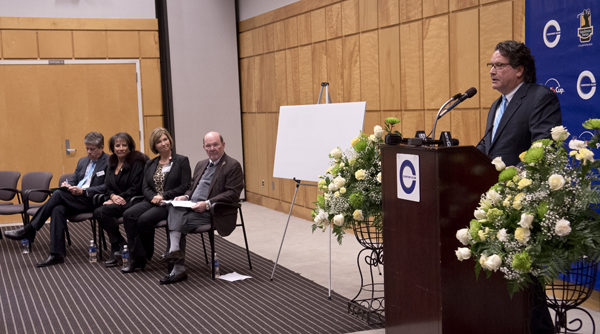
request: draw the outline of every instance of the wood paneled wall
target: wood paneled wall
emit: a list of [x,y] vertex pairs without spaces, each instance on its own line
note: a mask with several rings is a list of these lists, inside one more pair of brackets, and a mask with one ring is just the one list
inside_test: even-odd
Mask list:
[[[140,59],[140,74],[142,89],[142,99],[144,119],[144,131],[147,139],[152,129],[163,125],[162,110],[158,29],[158,22],[154,19],[107,19],[0,17],[0,59],[5,60],[84,59]],[[146,141],[145,146],[146,155],[154,156]]]
[[[490,59],[497,42],[512,39],[524,42],[525,0],[302,0],[239,23],[239,55],[240,59],[244,146],[247,201],[287,213],[296,187],[293,180],[272,178],[279,107],[283,105],[315,104],[322,81],[330,82],[330,94],[333,102],[367,101],[364,131],[369,133],[387,117],[394,116],[402,120],[400,131],[411,138],[417,130],[431,130],[437,109],[452,95],[474,86],[480,92],[473,98],[467,100],[438,122],[437,133],[448,131],[464,145],[475,145],[483,134],[489,105],[500,95],[492,89],[486,64]],[[300,186],[293,214],[308,220],[317,194],[316,187]],[[321,124],[315,119],[315,129],[307,129],[306,136],[318,136],[331,125]]]

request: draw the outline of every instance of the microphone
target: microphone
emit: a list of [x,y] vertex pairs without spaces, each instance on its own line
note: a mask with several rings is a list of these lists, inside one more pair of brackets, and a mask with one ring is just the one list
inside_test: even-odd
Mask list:
[[473,87],[470,87],[465,93],[465,94],[458,98],[458,100],[445,110],[440,116],[440,118],[465,100],[472,97],[477,94],[477,89]]
[[[449,111],[464,100],[473,96],[478,92],[473,86],[466,91],[464,95],[462,95],[459,93],[451,97],[439,110],[435,118],[433,128],[431,132],[433,138],[435,138],[435,133],[437,122],[443,116]],[[442,112],[442,111],[448,104],[455,100],[457,100],[452,106]]]

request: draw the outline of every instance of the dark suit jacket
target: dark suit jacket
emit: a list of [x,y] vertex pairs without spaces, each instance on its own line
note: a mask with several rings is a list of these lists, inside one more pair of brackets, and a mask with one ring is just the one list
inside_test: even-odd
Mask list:
[[562,124],[561,108],[558,98],[549,88],[536,84],[524,83],[517,91],[506,108],[499,125],[496,135],[496,139],[492,141],[493,124],[496,110],[501,101],[501,97],[492,104],[488,115],[485,136],[477,146],[478,149],[486,154],[492,159],[500,156],[507,166],[512,166],[520,163],[519,155],[530,148],[531,144],[538,139],[551,138],[550,130],[554,127]]
[[[176,154],[172,154],[172,158],[171,161],[173,164],[170,171],[166,175],[163,187],[163,200],[171,200],[178,196],[183,195],[189,186],[191,178],[191,170],[189,160],[186,156]],[[144,179],[142,189],[144,197],[150,202],[157,193],[153,177],[156,170],[160,156],[158,156],[147,162],[144,171]]]
[[[238,203],[240,194],[244,186],[244,177],[240,163],[236,160],[224,153],[220,161],[216,166],[215,174],[213,175],[209,189],[208,200],[213,204],[218,202],[225,203]],[[237,213],[237,209],[233,207],[227,207],[223,206],[220,210],[215,210],[214,218],[215,226],[220,236],[228,236],[236,228]],[[188,190],[185,194],[191,197],[210,161],[207,159],[197,163],[194,172],[194,178]]]
[[[103,152],[97,162],[93,172],[90,187],[86,189],[83,195],[92,198],[94,195],[104,193],[105,185],[104,187],[106,171],[108,159],[108,155]],[[91,161],[87,156],[82,158],[78,161],[76,169],[74,174],[69,180],[70,185],[76,185],[84,178],[88,163]]]
[[124,162],[119,173],[115,175],[115,170],[118,163],[118,158],[114,155],[110,155],[105,181],[105,190],[106,200],[110,199],[111,194],[115,194],[121,197],[128,202],[132,197],[142,195],[142,189],[143,173],[145,164],[148,159],[146,155],[138,151],[134,151],[126,155]]

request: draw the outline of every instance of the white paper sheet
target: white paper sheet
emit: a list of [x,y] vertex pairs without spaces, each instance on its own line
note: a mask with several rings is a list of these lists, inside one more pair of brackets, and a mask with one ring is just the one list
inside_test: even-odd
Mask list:
[[243,280],[248,278],[252,278],[252,277],[239,274],[235,272],[224,275],[222,275],[219,277],[217,278],[222,279],[231,282],[239,280]]

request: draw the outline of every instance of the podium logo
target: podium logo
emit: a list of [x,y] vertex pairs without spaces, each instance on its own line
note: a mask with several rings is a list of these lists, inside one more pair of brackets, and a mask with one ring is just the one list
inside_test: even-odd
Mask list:
[[397,162],[396,166],[397,172],[397,192],[398,198],[416,202],[420,202],[420,186],[419,163],[419,156],[407,154],[397,154]]

